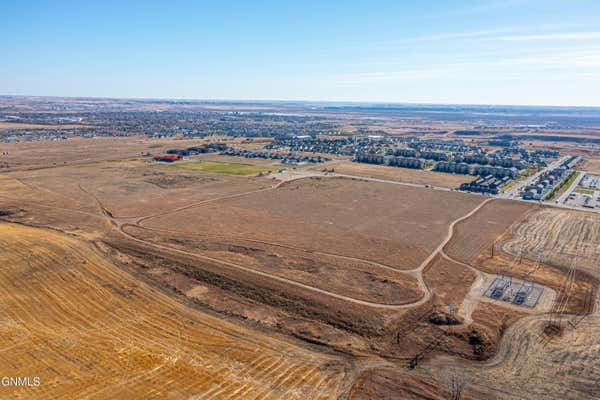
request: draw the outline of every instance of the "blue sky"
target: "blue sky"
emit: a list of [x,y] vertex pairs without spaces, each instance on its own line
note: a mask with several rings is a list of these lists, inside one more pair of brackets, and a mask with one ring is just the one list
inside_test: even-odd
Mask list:
[[391,102],[492,104],[577,105],[600,106],[600,0],[567,0],[325,1],[152,1],[57,1],[3,1],[0,5],[0,94],[153,98],[313,100]]

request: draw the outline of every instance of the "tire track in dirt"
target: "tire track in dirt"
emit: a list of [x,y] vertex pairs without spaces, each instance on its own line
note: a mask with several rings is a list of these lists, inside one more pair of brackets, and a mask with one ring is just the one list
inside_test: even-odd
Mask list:
[[[489,198],[480,203],[468,213],[456,219],[450,223],[446,237],[441,242],[419,266],[411,270],[395,270],[395,272],[404,272],[415,277],[424,293],[422,298],[414,302],[395,304],[377,303],[353,298],[305,284],[300,282],[261,271],[224,260],[155,243],[140,239],[124,231],[123,228],[128,225],[148,228],[137,225],[141,222],[158,215],[139,218],[136,224],[119,223],[118,219],[113,218],[111,213],[95,198],[105,215],[117,229],[119,233],[128,238],[144,245],[224,265],[290,285],[352,303],[371,307],[396,310],[418,307],[430,300],[432,294],[423,277],[422,271],[443,249],[453,236],[455,225],[469,218],[478,211],[486,204],[495,199]],[[273,190],[293,180],[280,182],[272,187],[230,196],[226,196],[193,204],[160,214],[164,215],[221,200],[269,190]],[[356,259],[358,261],[375,263],[369,260]],[[298,177],[292,180],[305,179],[311,177]],[[380,263],[380,267],[388,268],[390,267]]]

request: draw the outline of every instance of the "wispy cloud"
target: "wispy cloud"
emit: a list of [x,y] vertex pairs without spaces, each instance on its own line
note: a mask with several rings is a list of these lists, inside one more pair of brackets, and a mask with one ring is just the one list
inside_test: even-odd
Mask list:
[[535,34],[523,35],[501,36],[494,39],[506,41],[546,41],[569,40],[587,40],[600,39],[600,32],[554,32],[556,33]]
[[543,52],[529,54],[525,53],[502,57],[490,57],[486,55],[479,58],[474,53],[473,58],[460,61],[429,64],[425,66],[414,64],[390,64],[385,68],[381,68],[338,74],[336,81],[343,86],[357,86],[366,84],[389,83],[402,83],[419,81],[431,79],[453,79],[460,76],[461,79],[498,81],[509,80],[551,80],[558,77],[576,79],[598,79],[600,67],[600,46],[548,49]]
[[514,28],[499,28],[497,29],[483,30],[464,32],[443,33],[431,35],[426,35],[400,39],[392,43],[397,44],[406,44],[422,42],[439,41],[443,41],[455,39],[474,39],[485,38],[496,35],[517,32],[519,31]]
[[528,26],[521,26],[501,27],[489,29],[454,32],[443,32],[432,34],[402,38],[386,42],[381,44],[385,46],[406,45],[428,42],[439,42],[459,40],[480,40],[484,41],[491,40],[521,41],[536,40],[575,40],[596,39],[600,37],[600,31],[574,31],[574,29],[585,29],[585,26],[562,23],[560,24],[548,24],[534,27]]

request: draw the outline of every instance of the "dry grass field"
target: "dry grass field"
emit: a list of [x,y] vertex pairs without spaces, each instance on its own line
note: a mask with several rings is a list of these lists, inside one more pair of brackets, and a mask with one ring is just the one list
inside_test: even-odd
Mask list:
[[[503,251],[506,242],[511,243],[518,239],[513,237],[515,229],[523,224],[528,217],[540,212],[539,207],[531,204],[502,200],[494,200],[486,205],[470,219],[458,225],[456,234],[446,247],[445,252],[457,261],[469,264],[482,271],[493,274],[506,275],[522,279],[526,277],[535,282],[551,288],[557,292],[559,300],[565,299],[566,303],[565,308],[571,312],[586,313],[590,312],[589,305],[586,305],[586,293],[597,290],[598,280],[586,275],[577,274],[571,281],[568,277],[568,268],[554,265],[550,262],[550,258],[541,258],[538,264],[538,258],[534,254],[530,257],[524,253],[522,258],[509,252]],[[563,290],[563,286],[568,279],[573,287],[569,290]]]
[[7,162],[9,166],[8,170],[21,169],[30,169],[68,165],[92,164],[101,161],[140,158],[144,153],[160,154],[169,149],[190,147],[204,143],[204,140],[160,139],[153,139],[137,136],[129,136],[127,137],[112,137],[89,139],[76,138],[60,141],[5,143],[0,143],[0,151],[9,153],[0,157],[0,161]]
[[345,372],[341,364],[278,338],[252,332],[204,313],[193,310],[127,274],[104,258],[90,246],[72,237],[51,231],[3,223],[0,227],[1,262],[0,279],[2,298],[0,375],[5,376],[39,376],[42,383],[38,388],[0,388],[1,398],[44,399],[54,398],[69,399],[143,398],[170,399],[206,398],[233,399],[278,399],[337,398]]
[[362,400],[383,399],[390,400],[394,399],[413,400],[421,399],[442,400],[447,400],[450,393],[438,384],[430,380],[414,376],[404,373],[392,368],[387,368],[376,371],[370,370],[362,374],[356,381],[351,392],[350,400]]
[[[235,238],[251,238],[257,240],[385,264],[401,269],[415,269],[445,237],[450,222],[468,212],[484,199],[480,197],[458,193],[429,191],[403,186],[336,178],[310,178],[284,184],[275,190],[257,192],[249,195],[221,201],[144,220],[141,225],[150,228],[159,228],[170,225],[183,233],[207,233]],[[439,208],[441,201],[445,206]]]
[[[463,183],[469,182],[473,180],[471,176],[442,173],[433,171],[429,171],[385,166],[351,162],[345,162],[341,163],[337,163],[331,167],[338,173],[380,179],[419,184],[423,184],[449,188],[457,188]],[[318,170],[323,169],[323,167],[315,167],[314,169]]]
[[[58,168],[47,168],[28,171],[16,171],[6,175],[22,184],[22,189],[34,193],[43,193],[45,199],[80,209],[97,210],[96,198],[116,217],[131,217],[155,214],[211,199],[270,187],[272,183],[268,181],[222,174],[207,173],[200,171],[189,171],[174,169],[140,160],[132,161],[107,161],[97,162],[90,165],[66,166]],[[4,191],[6,196],[21,196],[13,191]]]
[[540,257],[543,261],[568,268],[573,265],[588,272],[600,279],[600,219],[596,214],[575,211],[554,209],[544,209],[529,215],[529,217],[514,228],[512,238],[504,243],[503,249],[512,254],[518,254],[522,252],[524,256],[533,259]]
[[453,304],[457,307],[460,307],[463,300],[467,294],[476,277],[475,273],[466,267],[442,257],[437,256],[424,272],[424,279],[435,295],[435,300],[439,305],[446,306]]
[[365,261],[347,259],[286,246],[274,245],[251,239],[234,240],[225,236],[216,236],[209,233],[200,233],[196,235],[188,235],[167,229],[149,230],[126,226],[125,231],[136,237],[156,243],[163,243],[176,248],[251,267],[255,269],[357,299],[385,304],[402,304],[416,301],[424,295],[415,277],[389,268]]
[[595,152],[593,157],[586,157],[582,167],[583,170],[595,173],[600,173],[600,155],[596,154],[599,152]]
[[492,245],[516,222],[517,222],[536,206],[526,203],[504,200],[494,200],[486,205],[470,219],[459,224],[456,229],[456,233],[453,238],[446,247],[447,254],[460,261],[467,263],[474,261],[477,257],[485,251],[490,251]]

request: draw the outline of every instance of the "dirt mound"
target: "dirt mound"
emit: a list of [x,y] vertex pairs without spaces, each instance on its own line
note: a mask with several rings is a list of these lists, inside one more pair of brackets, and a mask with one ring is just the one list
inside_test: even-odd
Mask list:
[[435,325],[459,325],[463,323],[463,319],[456,315],[444,312],[445,311],[436,311],[431,314],[428,321]]

